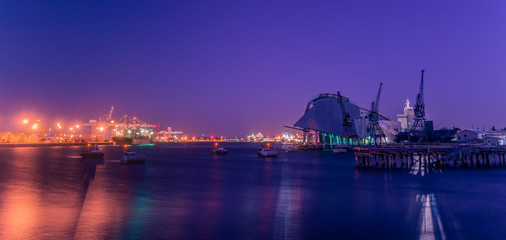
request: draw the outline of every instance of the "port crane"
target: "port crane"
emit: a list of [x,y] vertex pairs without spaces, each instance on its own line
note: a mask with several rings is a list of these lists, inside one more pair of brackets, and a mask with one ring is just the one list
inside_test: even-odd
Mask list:
[[96,121],[99,123],[106,123],[104,124],[108,125],[112,123],[114,122],[111,122],[112,118],[112,114],[114,110],[114,105],[112,105],[110,110],[102,116]]
[[421,78],[419,92],[417,95],[415,108],[414,111],[415,119],[414,117],[414,122],[412,126],[409,131],[409,136],[408,138],[410,142],[411,142],[413,138],[417,138],[418,142],[422,142],[427,139],[425,139],[425,113],[424,94],[423,90],[424,78],[424,70],[421,70]]
[[114,110],[114,105],[112,105],[110,110],[96,120],[91,120],[87,123],[83,123],[80,125],[85,126],[92,127],[92,131],[94,132],[100,128],[102,128],[102,130],[112,125],[113,123],[112,118],[112,114]]
[[339,91],[337,92],[338,100],[340,105],[342,116],[342,130],[341,135],[342,139],[346,138],[346,143],[349,144],[349,139],[351,139],[353,143],[355,141],[359,144],[360,144],[359,140],[359,136],[355,133],[353,126],[353,119],[352,119],[350,114],[346,111],[344,104],[343,96],[341,95]]
[[380,119],[379,116],[379,104],[381,91],[383,83],[380,83],[379,89],[377,95],[376,100],[371,103],[371,108],[370,112],[368,116],[370,125],[370,130],[369,135],[376,145],[379,145],[386,144],[386,135],[382,129],[379,124]]
[[141,120],[138,118],[134,116],[129,116],[125,114],[125,115],[120,118],[114,125],[115,129],[115,134],[118,136],[128,136],[137,134],[138,135],[145,135],[150,134],[155,127],[155,125],[150,124]]

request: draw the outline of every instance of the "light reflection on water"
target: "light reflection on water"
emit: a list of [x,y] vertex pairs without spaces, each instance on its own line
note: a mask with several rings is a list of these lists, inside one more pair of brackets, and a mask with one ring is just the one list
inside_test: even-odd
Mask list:
[[335,155],[330,151],[302,151],[294,153],[279,152],[279,158],[261,158],[256,156],[257,144],[238,144],[225,145],[229,150],[229,155],[217,156],[208,153],[213,144],[174,144],[137,147],[136,151],[148,157],[146,164],[123,165],[117,160],[122,152],[121,147],[108,146],[102,148],[106,154],[106,161],[69,158],[85,151],[84,147],[20,148],[0,149],[0,239],[137,239],[141,238],[186,239],[313,239],[332,238],[355,239],[443,239],[476,238],[501,239],[506,232],[502,227],[506,222],[506,171],[502,169],[484,170],[447,170],[434,175],[426,169],[399,170],[393,169],[354,169],[353,154]]

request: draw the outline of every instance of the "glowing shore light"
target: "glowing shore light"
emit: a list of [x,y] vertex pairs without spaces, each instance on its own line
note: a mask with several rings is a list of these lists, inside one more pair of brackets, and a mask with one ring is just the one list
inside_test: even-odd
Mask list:
[[105,129],[102,127],[100,127],[100,131],[103,131]]
[[23,124],[27,124],[28,123],[28,119],[23,119]]
[[36,130],[38,126],[38,124],[34,124],[32,127],[32,129]]

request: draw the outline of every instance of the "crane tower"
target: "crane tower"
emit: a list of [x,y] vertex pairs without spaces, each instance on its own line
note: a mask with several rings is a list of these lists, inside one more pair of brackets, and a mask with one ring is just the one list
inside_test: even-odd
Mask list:
[[371,105],[371,109],[368,118],[369,116],[370,130],[369,135],[376,145],[379,145],[386,144],[386,135],[382,129],[379,124],[380,119],[379,116],[379,102],[380,98],[381,90],[383,83],[380,83],[379,89],[377,94],[376,101],[373,101]]
[[421,70],[421,78],[419,92],[417,95],[415,108],[414,111],[415,116],[413,125],[410,129],[409,134],[409,139],[410,143],[413,140],[418,140],[418,142],[422,142],[426,140],[425,131],[425,113],[424,94],[423,90],[424,80],[424,70]]
[[341,136],[343,139],[346,138],[346,142],[348,145],[350,139],[354,142],[356,141],[359,145],[359,137],[355,132],[353,126],[353,120],[350,115],[345,109],[343,100],[343,96],[342,96],[339,91],[337,94],[340,105],[342,116],[342,131]]

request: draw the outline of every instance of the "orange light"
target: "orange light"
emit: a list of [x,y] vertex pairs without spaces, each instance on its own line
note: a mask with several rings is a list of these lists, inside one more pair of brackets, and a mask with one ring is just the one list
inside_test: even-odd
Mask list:
[[87,144],[88,147],[92,146],[90,145],[92,144]]
[[27,124],[28,123],[28,119],[24,119],[23,122],[23,124]]
[[218,146],[218,143],[213,144],[216,146]]
[[125,145],[122,147],[127,148],[127,144],[123,144]]

